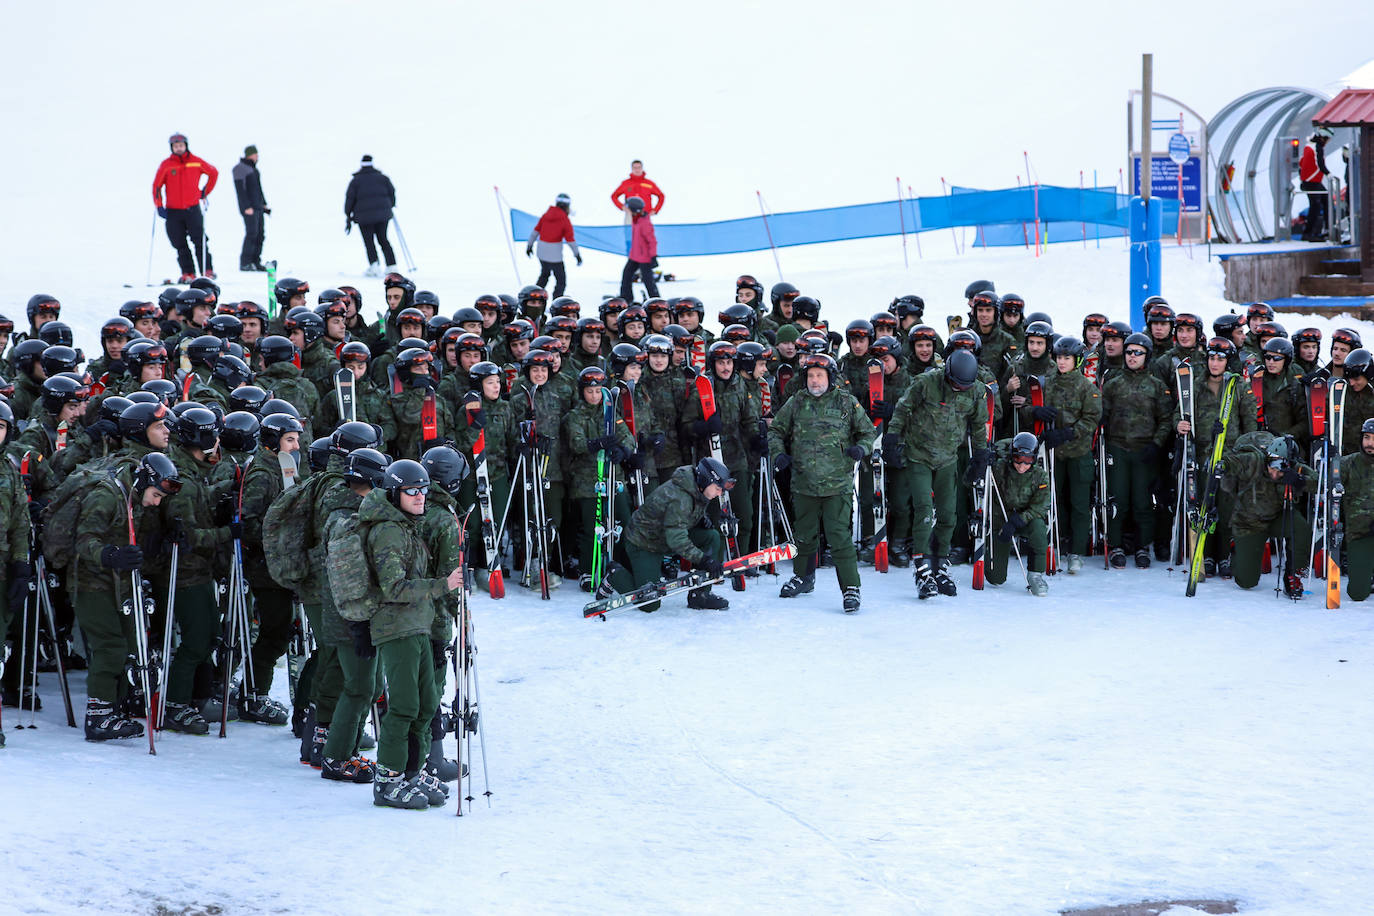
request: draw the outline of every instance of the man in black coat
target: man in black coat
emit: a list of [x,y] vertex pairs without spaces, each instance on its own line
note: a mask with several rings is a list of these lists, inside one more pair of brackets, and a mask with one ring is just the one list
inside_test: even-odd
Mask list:
[[265,235],[265,215],[271,212],[266,204],[257,167],[258,151],[256,145],[250,145],[245,148],[243,156],[233,169],[232,174],[239,207],[245,226],[245,236],[240,257],[240,271],[262,271],[266,269],[260,261]]
[[372,155],[363,155],[360,170],[354,173],[346,193],[345,210],[347,219],[345,232],[348,233],[355,222],[359,225],[369,263],[367,276],[378,276],[381,272],[375,245],[380,245],[389,272],[396,270],[394,253],[387,237],[387,230],[395,203],[395,190],[391,180],[372,165]]

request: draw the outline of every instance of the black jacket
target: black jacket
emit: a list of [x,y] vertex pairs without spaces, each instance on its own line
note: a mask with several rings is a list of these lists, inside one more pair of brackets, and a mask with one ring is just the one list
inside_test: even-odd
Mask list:
[[347,216],[360,225],[389,222],[396,199],[394,186],[388,177],[371,166],[364,166],[354,173],[347,190],[344,209]]
[[240,212],[250,208],[261,210],[267,206],[261,185],[260,176],[255,163],[246,158],[241,158],[232,170],[232,174]]

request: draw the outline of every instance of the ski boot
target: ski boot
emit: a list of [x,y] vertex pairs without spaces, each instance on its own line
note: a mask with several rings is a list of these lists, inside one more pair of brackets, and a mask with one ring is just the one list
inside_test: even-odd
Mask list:
[[1135,564],[1138,569],[1148,569],[1151,565],[1151,557],[1149,551],[1143,548],[1136,551],[1135,558]]
[[914,579],[919,599],[924,600],[939,594],[940,590],[934,576],[928,555],[915,558]]
[[1306,575],[1306,570],[1302,570],[1295,572],[1289,572],[1285,574],[1283,591],[1286,597],[1296,601],[1302,599],[1304,592],[1304,588],[1303,581]]
[[1112,568],[1119,569],[1125,568],[1126,564],[1126,557],[1125,552],[1121,547],[1111,549],[1109,556],[1109,561]]
[[1210,558],[1204,558],[1203,566],[1204,578],[1213,577],[1217,575],[1217,566],[1216,561],[1209,557]]
[[1228,556],[1218,564],[1217,572],[1224,580],[1228,580],[1232,578],[1231,560]]
[[414,773],[406,776],[406,783],[422,793],[430,807],[440,807],[446,804],[449,793],[448,786],[434,778],[422,768]]
[[324,759],[323,750],[328,738],[329,726],[315,726],[309,753],[308,765],[316,769],[322,769]]
[[912,559],[907,540],[902,540],[891,543],[889,561],[890,565],[900,568],[907,568],[911,566]]
[[875,563],[875,545],[872,537],[864,537],[857,552],[857,561],[862,564],[871,565]]
[[971,551],[969,547],[959,546],[955,546],[950,549],[946,562],[961,565],[969,562]]
[[1167,542],[1154,544],[1154,558],[1161,562],[1168,562],[1171,556],[1171,545]]
[[843,589],[843,609],[845,613],[853,613],[860,609],[860,587],[856,586],[850,586]]
[[1033,597],[1044,597],[1048,595],[1048,586],[1043,573],[1032,571],[1027,572],[1027,586]]
[[377,262],[371,262],[364,273],[365,277],[373,278],[381,276],[381,265]]
[[815,583],[814,573],[809,573],[804,576],[795,574],[782,586],[779,594],[781,598],[793,598],[799,595],[813,592]]
[[30,686],[26,685],[21,690],[17,688],[8,688],[3,691],[3,697],[0,701],[6,707],[19,708],[23,711],[42,711],[41,698],[34,692]]
[[145,732],[142,724],[125,718],[116,714],[112,704],[106,701],[90,698],[87,704],[84,723],[85,740],[95,742],[123,738],[142,737]]
[[948,558],[942,558],[934,572],[934,579],[940,594],[953,597],[957,595],[957,585],[949,574],[950,562]]
[[348,760],[337,760],[325,757],[321,770],[321,777],[329,780],[361,784],[371,783],[373,779],[374,769],[371,763],[363,758],[355,757]]
[[429,807],[428,797],[400,772],[377,766],[373,782],[373,805],[410,810],[423,810]]
[[441,738],[433,738],[430,749],[424,768],[442,782],[451,782],[457,780],[460,774],[460,766],[457,760],[446,758],[443,753],[443,743]]
[[714,594],[710,587],[689,590],[687,601],[687,606],[691,609],[716,610],[724,610],[729,608],[729,601],[721,596]]
[[288,723],[289,714],[285,707],[276,701],[265,695],[244,695],[241,699],[239,706],[239,717],[241,721],[254,722],[269,725],[284,725]]
[[1075,575],[1082,571],[1083,565],[1083,561],[1081,556],[1077,554],[1069,554],[1067,560],[1067,572],[1071,575]]
[[193,735],[208,735],[209,724],[193,704],[180,704],[168,702],[166,706],[166,715],[163,725],[164,729]]

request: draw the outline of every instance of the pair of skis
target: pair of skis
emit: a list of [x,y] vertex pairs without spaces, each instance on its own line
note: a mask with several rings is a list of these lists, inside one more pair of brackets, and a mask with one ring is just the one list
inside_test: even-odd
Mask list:
[[715,584],[730,576],[742,575],[745,570],[762,568],[796,557],[796,547],[790,543],[783,543],[725,561],[722,565],[723,573],[722,577],[712,577],[705,570],[692,570],[673,579],[661,580],[649,583],[624,594],[618,594],[588,603],[583,609],[584,618],[602,617],[609,612],[623,607],[639,606],[664,599],[680,592]]
[[1199,499],[1188,507],[1187,513],[1192,535],[1192,557],[1189,569],[1185,593],[1189,597],[1195,596],[1197,584],[1202,579],[1207,537],[1215,531],[1218,518],[1217,499],[1222,477],[1222,457],[1235,402],[1237,379],[1233,376],[1227,380],[1223,389],[1219,418],[1222,428],[1214,441],[1206,479]]
[[[1340,512],[1344,489],[1340,479],[1340,465],[1343,446],[1344,400],[1348,383],[1342,378],[1315,380],[1308,389],[1309,423],[1314,442],[1314,463],[1319,469],[1318,484],[1313,494],[1311,517],[1313,521],[1312,554],[1309,559],[1312,576],[1326,579],[1326,608],[1340,608],[1340,538],[1343,533]],[[1318,540],[1322,542],[1322,550],[1317,554]]]
[[[504,581],[498,548],[499,533],[494,511],[493,493],[487,461],[485,431],[483,425],[475,421],[476,412],[480,409],[481,395],[474,391],[469,391],[464,397],[464,411],[469,423],[478,427],[478,435],[473,447],[473,467],[478,504],[481,515],[481,530],[488,569],[488,591],[492,599],[500,599],[505,597]],[[431,389],[426,395],[426,405],[430,405],[435,394]]]
[[[1053,575],[1058,572],[1058,549],[1060,534],[1060,529],[1053,450],[1046,447],[1043,440],[1048,424],[1037,418],[1034,422],[1034,433],[1040,442],[1038,449],[1038,460],[1048,475],[1050,494],[1050,503],[1048,515],[1048,544],[1046,550],[1046,574]],[[1044,377],[1039,375],[1028,375],[1031,404],[1033,408],[1044,406]]]
[[[986,546],[991,536],[992,514],[987,500],[995,486],[991,462],[989,463],[981,480],[974,484],[974,510],[970,518],[970,536],[971,544],[970,561],[972,565],[972,589],[981,590],[985,588],[985,570]],[[984,447],[991,449],[995,441],[995,388],[988,384],[985,395],[986,407],[983,435]]]
[[[621,529],[615,521],[615,499],[620,486],[616,479],[616,463],[612,461],[608,449],[602,447],[597,453],[596,508],[590,590],[595,595],[602,585],[614,556],[614,548]],[[618,418],[618,404],[620,389],[602,388],[603,423],[602,432],[604,437],[613,441],[616,433],[615,429]]]
[[875,432],[870,458],[872,472],[873,494],[872,512],[873,518],[873,547],[874,567],[877,572],[886,573],[889,568],[889,545],[887,521],[887,488],[884,457],[882,443],[886,424],[880,415],[876,415],[877,405],[883,403],[885,390],[882,360],[874,358],[867,361],[869,398],[869,404]]
[[[471,787],[471,734],[477,734],[483,764],[484,792],[489,808],[491,795],[485,747],[485,738],[480,711],[480,688],[474,663],[476,651],[469,603],[468,568],[468,548],[466,534],[466,518],[462,519],[450,509],[458,532],[460,563],[463,569],[463,580],[459,588],[459,612],[455,627],[454,640],[448,650],[453,671],[455,691],[451,712],[451,720],[457,744],[457,761],[459,765],[456,816],[462,817],[464,801],[470,803],[474,800]],[[468,771],[468,792],[463,792],[464,768]]]
[[[738,540],[738,521],[733,511],[728,490],[723,489],[719,498],[720,514],[720,528],[726,543],[726,559],[731,560],[741,556]],[[711,377],[703,373],[696,376],[695,383],[701,406],[704,421],[708,422],[716,414],[713,381]],[[709,451],[712,458],[723,464],[721,438],[719,433],[709,433]],[[742,567],[739,573],[730,579],[734,591],[745,591],[745,579]]]
[[525,544],[524,585],[532,587],[534,569],[538,570],[541,600],[550,600],[549,578],[549,541],[558,535],[549,523],[545,502],[548,485],[544,472],[548,459],[538,444],[536,409],[536,396],[540,386],[533,386],[525,391],[529,402],[530,419],[522,422],[520,428],[525,460],[522,482],[524,494]]
[[1197,491],[1195,441],[1192,427],[1195,422],[1193,377],[1191,365],[1183,361],[1175,367],[1175,384],[1180,416],[1190,427],[1189,433],[1176,439],[1175,448],[1181,450],[1177,477],[1175,507],[1171,551],[1171,565],[1180,566],[1191,556],[1193,545],[1193,530],[1188,521],[1188,509],[1197,503],[1198,496]]

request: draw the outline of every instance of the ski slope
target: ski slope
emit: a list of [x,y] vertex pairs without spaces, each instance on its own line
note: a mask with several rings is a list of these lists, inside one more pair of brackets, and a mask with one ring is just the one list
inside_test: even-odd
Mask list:
[[[484,803],[481,765],[474,765],[476,800],[469,815],[373,809],[367,788],[326,782],[299,762],[289,730],[234,723],[228,740],[165,735],[155,758],[139,740],[95,746],[63,726],[55,677],[43,675],[38,730],[16,730],[17,712],[4,711],[9,746],[0,752],[0,800],[8,912],[269,912],[825,912],[1048,915],[1062,908],[1153,899],[1235,898],[1246,915],[1366,912],[1374,889],[1369,762],[1374,756],[1374,616],[1366,605],[1326,611],[1318,594],[1295,603],[1275,596],[1270,577],[1248,594],[1229,582],[1209,581],[1188,601],[1182,570],[1103,570],[1095,560],[1078,577],[1052,576],[1048,600],[1029,598],[1013,562],[1009,586],[971,592],[968,567],[956,567],[961,595],[917,602],[908,571],[864,572],[862,611],[845,617],[832,572],[822,569],[814,595],[779,601],[780,579],[754,579],[726,612],[689,612],[680,596],[653,615],[621,610],[604,622],[581,619],[582,594],[565,585],[548,604],[515,585],[501,602],[477,593],[473,602],[492,798]],[[924,257],[903,269],[897,239],[782,251],[784,276],[821,300],[833,327],[882,309],[897,292],[921,292],[933,324],[962,311],[963,286],[988,277],[1071,330],[1089,309],[1124,319],[1125,245],[1057,245],[1037,260],[1028,250],[954,253],[924,239]],[[1220,266],[1203,251],[1165,247],[1165,296],[1209,322],[1222,310]],[[665,285],[664,294],[701,296],[712,320],[742,270],[776,281],[768,254],[665,264],[697,282]],[[90,346],[99,321],[129,294],[108,272],[65,276],[54,288],[81,342]],[[426,268],[413,275],[455,309],[482,292],[515,288],[506,263]],[[592,305],[619,263],[597,256],[572,273],[570,292]],[[285,266],[319,290],[345,279],[323,260]],[[261,297],[262,275],[223,274],[226,298]],[[3,300],[22,302],[31,289],[11,273],[0,279]],[[353,278],[372,306],[381,302],[379,281]]]

